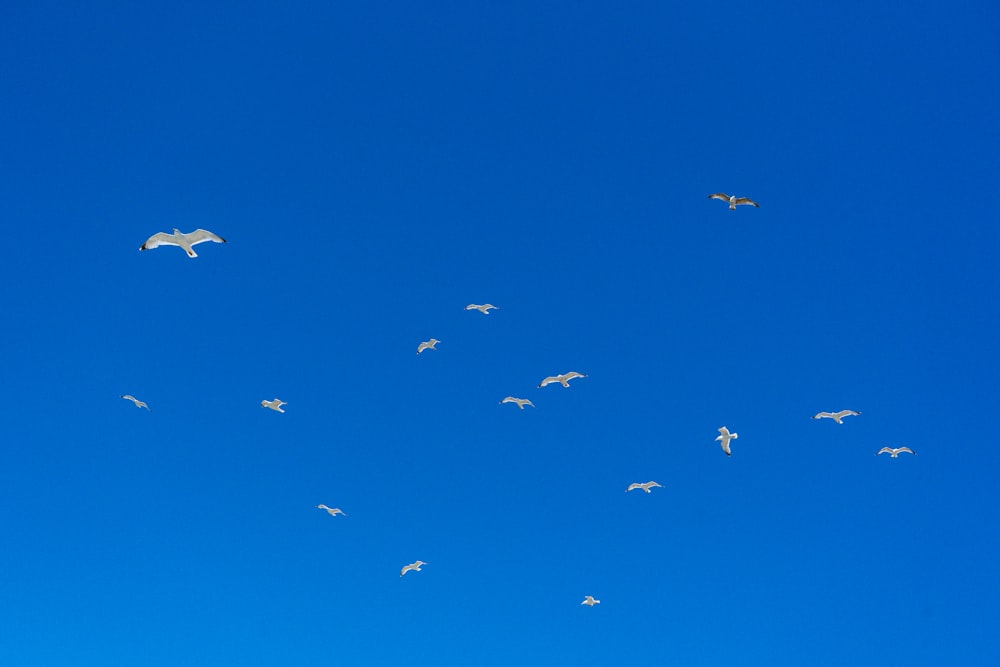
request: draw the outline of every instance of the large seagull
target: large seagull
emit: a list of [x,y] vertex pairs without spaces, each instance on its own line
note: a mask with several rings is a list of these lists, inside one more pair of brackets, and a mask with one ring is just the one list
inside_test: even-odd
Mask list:
[[564,387],[569,387],[569,380],[576,378],[586,378],[587,376],[578,372],[573,371],[559,375],[545,377],[538,386],[540,388],[556,382],[560,383]]
[[207,230],[198,229],[190,233],[182,233],[176,227],[171,234],[161,232],[153,235],[140,247],[140,251],[156,248],[162,245],[180,246],[190,258],[198,257],[192,246],[205,242],[226,243],[225,239]]
[[731,456],[730,444],[730,440],[739,438],[737,433],[731,433],[725,425],[717,430],[721,434],[714,439],[720,442],[722,449],[727,456]]
[[843,410],[836,412],[825,412],[827,411],[820,412],[813,416],[812,419],[831,418],[838,424],[843,424],[842,419],[847,416],[857,416],[861,414],[860,412],[852,410]]
[[728,202],[730,210],[735,210],[737,205],[751,205],[755,207],[759,207],[759,204],[752,200],[746,197],[742,197],[730,196],[723,193],[717,193],[707,196],[711,199],[716,199]]

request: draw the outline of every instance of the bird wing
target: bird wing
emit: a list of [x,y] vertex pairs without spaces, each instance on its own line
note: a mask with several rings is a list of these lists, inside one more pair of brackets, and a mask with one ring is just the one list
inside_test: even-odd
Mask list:
[[509,396],[500,401],[501,404],[507,403],[516,402],[518,400],[511,396]]
[[910,448],[906,447],[901,447],[895,450],[896,454],[903,452],[912,453],[910,454],[915,454]]
[[555,376],[548,376],[542,380],[542,382],[538,385],[540,388],[545,386],[553,382],[557,382],[560,380]]
[[751,205],[755,207],[759,207],[759,204],[750,199],[746,197],[739,197],[741,198],[736,198],[734,203],[737,205]]
[[724,426],[718,429],[718,430],[722,437],[723,438],[727,438],[730,434],[728,427]]
[[465,310],[470,310],[477,309],[481,307],[476,304],[470,304],[465,307]]
[[120,398],[132,401],[136,401],[135,397],[134,397],[131,395],[124,395]]
[[202,229],[198,229],[184,236],[192,246],[197,244],[210,241],[218,243],[226,243],[226,240],[219,236],[207,230]]
[[664,488],[660,484],[653,481],[650,481],[648,484],[651,486],[655,487]]
[[893,450],[891,448],[887,447],[883,447],[883,448],[877,452],[876,456],[884,453],[888,453],[892,454]]
[[722,439],[720,443],[723,451],[725,452],[727,456],[731,456],[730,443],[728,439]]
[[717,193],[707,196],[711,199],[716,199],[728,202],[730,198],[729,196],[723,193]]
[[641,488],[641,484],[637,483],[631,483],[627,489],[627,493],[628,492],[637,488]]
[[160,232],[150,237],[146,241],[140,248],[140,250],[146,250],[155,248],[161,245],[178,245],[175,241],[173,235]]
[[813,415],[813,419],[828,418],[833,418],[834,414],[832,413],[823,411],[818,413],[814,416]]
[[842,410],[837,413],[834,416],[838,418],[842,418],[846,416],[855,416],[861,413],[851,410]]

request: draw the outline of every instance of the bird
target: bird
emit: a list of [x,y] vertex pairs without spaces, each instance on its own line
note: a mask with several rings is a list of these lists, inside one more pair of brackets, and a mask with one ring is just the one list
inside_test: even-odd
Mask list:
[[499,309],[499,307],[489,304],[477,305],[479,304],[469,304],[464,310],[478,310],[484,314],[488,316],[490,309]]
[[190,233],[182,233],[175,227],[172,234],[161,232],[153,235],[140,247],[140,251],[152,249],[164,245],[180,246],[190,258],[198,257],[193,249],[194,245],[210,241],[218,243],[227,243],[225,239],[207,230],[198,229]]
[[645,483],[633,483],[628,486],[626,492],[629,492],[635,489],[641,489],[647,493],[651,493],[651,487],[664,488],[659,484],[654,481],[650,481]]
[[500,401],[500,404],[509,403],[516,403],[519,409],[523,410],[525,405],[530,405],[533,407],[535,407],[533,403],[528,399],[518,398],[511,396],[509,396]]
[[421,566],[429,564],[420,560],[418,560],[411,564],[404,566],[401,571],[400,576],[401,577],[409,571],[422,571]]
[[282,401],[276,398],[271,401],[263,400],[261,402],[261,406],[282,413],[286,412],[280,407],[287,404],[287,402]]
[[592,607],[596,604],[600,604],[600,600],[595,599],[592,595],[586,595],[584,601],[580,605],[586,605]]
[[555,376],[549,376],[543,379],[538,386],[540,388],[552,383],[557,382],[568,388],[570,380],[576,378],[584,378],[588,376],[574,371]]
[[417,350],[417,354],[421,354],[426,349],[436,350],[436,345],[442,341],[432,338],[429,341],[423,342],[419,344]]
[[320,509],[324,509],[326,512],[332,516],[336,516],[338,514],[345,516],[347,514],[338,508],[330,508],[324,504],[319,505],[315,506]]
[[711,199],[716,199],[728,202],[730,210],[735,210],[737,205],[751,205],[755,207],[759,207],[759,204],[752,200],[746,197],[742,197],[730,196],[723,193],[717,193],[707,196]]
[[842,410],[835,413],[822,411],[812,417],[812,419],[831,418],[838,424],[842,424],[842,419],[847,416],[856,416],[861,414],[860,412],[851,410]]
[[150,409],[146,403],[137,399],[131,395],[124,395],[120,397],[123,399],[129,400],[133,402],[137,408],[145,408],[148,412]]
[[726,454],[727,456],[731,456],[730,445],[730,440],[739,438],[737,433],[730,433],[727,427],[724,426],[718,429],[720,435],[715,438],[715,440],[720,441],[722,449]]
[[891,458],[897,458],[900,453],[905,452],[915,455],[915,453],[911,449],[907,447],[891,448],[887,447],[883,447],[876,455],[880,455],[884,453],[889,453],[891,456]]

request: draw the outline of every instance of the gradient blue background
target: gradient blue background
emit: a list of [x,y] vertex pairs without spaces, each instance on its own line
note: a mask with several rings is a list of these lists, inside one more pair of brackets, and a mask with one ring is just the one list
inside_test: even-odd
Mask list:
[[[0,429],[0,663],[10,665],[557,665],[573,664],[968,665],[998,662],[997,479],[997,130],[1000,11],[988,1],[940,3],[473,3],[9,3],[0,8],[0,103],[4,415]],[[177,247],[137,252],[148,235],[206,227],[229,239],[189,260]],[[762,206],[732,211],[705,196],[717,190],[754,197]],[[542,376],[573,370],[590,374],[570,387],[535,388]],[[741,435],[728,459],[713,439],[723,423]],[[844,407],[864,412],[841,425],[808,417]],[[873,457],[882,445],[913,447],[916,457]],[[496,404],[508,393],[534,399],[536,410]],[[628,483],[654,479],[666,488],[625,494]],[[258,406],[275,395],[289,402],[284,416]],[[400,580],[399,567],[419,558],[431,565]],[[502,307],[487,317],[462,308],[487,301]],[[128,392],[150,403],[149,414],[117,397]],[[415,356],[416,344],[435,336],[439,350]],[[329,518],[315,504],[343,507],[349,517]]]

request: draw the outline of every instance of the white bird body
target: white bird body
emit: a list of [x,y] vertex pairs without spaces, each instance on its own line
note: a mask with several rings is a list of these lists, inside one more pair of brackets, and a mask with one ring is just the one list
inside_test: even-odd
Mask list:
[[523,410],[525,405],[530,405],[533,407],[535,407],[533,403],[528,399],[517,398],[512,396],[509,396],[500,401],[500,404],[509,403],[515,403],[519,409]]
[[182,233],[176,227],[171,235],[160,231],[152,236],[140,247],[140,251],[151,249],[164,245],[180,246],[190,258],[198,257],[193,249],[194,245],[206,242],[226,243],[225,239],[207,230],[198,229],[190,233]]
[[596,604],[600,604],[600,600],[595,599],[592,595],[586,595],[584,601],[580,605],[586,605],[592,607]]
[[650,481],[645,483],[631,483],[625,492],[629,492],[635,489],[641,489],[647,493],[651,493],[651,488],[654,487],[663,488],[662,486],[654,481]]
[[148,405],[144,402],[137,399],[131,395],[124,395],[120,397],[127,400],[132,401],[137,408],[144,408],[150,411]]
[[564,387],[569,387],[569,380],[576,378],[586,378],[586,375],[574,371],[558,375],[545,377],[538,386],[540,388],[556,382],[560,383]]
[[729,196],[723,193],[716,193],[708,196],[711,199],[716,199],[728,202],[730,210],[735,210],[737,205],[751,205],[755,207],[759,207],[759,204],[748,198],[744,197]]
[[820,412],[813,416],[812,419],[831,418],[838,424],[843,424],[842,419],[847,416],[857,416],[861,414],[860,412],[851,410],[842,410],[838,412]]
[[876,455],[880,455],[884,453],[889,453],[891,456],[891,458],[897,458],[899,454],[904,452],[916,455],[911,449],[907,447],[891,448],[887,447],[883,447]]
[[261,406],[282,413],[286,412],[282,408],[282,406],[287,404],[287,402],[282,401],[276,398],[271,401],[263,400],[261,402]]
[[400,577],[401,577],[410,571],[415,571],[420,572],[423,565],[427,565],[428,563],[419,560],[411,564],[406,565],[401,569]]
[[482,305],[474,304],[470,304],[466,306],[465,310],[479,310],[482,314],[488,315],[490,309],[499,309],[499,307],[487,303]]
[[338,508],[330,508],[324,504],[316,505],[317,508],[322,509],[332,516],[340,515],[347,516],[344,512]]
[[433,338],[428,341],[420,343],[417,349],[417,354],[421,354],[426,349],[436,350],[436,345],[442,341]]
[[731,456],[730,444],[730,440],[739,438],[737,433],[731,433],[725,425],[717,430],[721,434],[714,439],[720,442],[722,449],[726,454],[727,456]]

